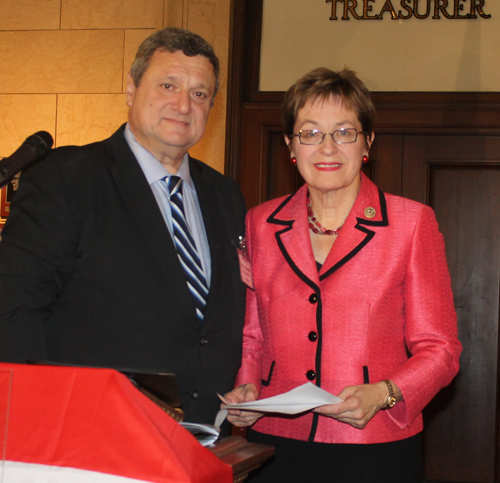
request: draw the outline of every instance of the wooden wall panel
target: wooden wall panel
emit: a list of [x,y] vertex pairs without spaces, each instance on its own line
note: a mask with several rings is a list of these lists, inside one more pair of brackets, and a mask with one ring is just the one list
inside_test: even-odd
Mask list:
[[58,29],[60,26],[60,0],[2,0],[0,3],[0,30],[37,30]]
[[88,0],[84,1],[78,0],[62,0],[61,23],[61,29],[104,29],[161,28],[163,13],[163,0]]
[[427,425],[425,435],[426,444],[435,450],[426,452],[425,473],[428,478],[439,481],[495,482],[495,455],[498,448],[496,437],[498,426],[496,415],[496,402],[498,398],[498,314],[500,259],[500,246],[497,242],[500,232],[498,188],[500,184],[500,164],[489,166],[480,162],[469,167],[458,164],[430,166],[430,181],[434,194],[431,198],[446,243],[447,255],[452,280],[459,327],[459,336],[464,347],[459,377],[434,400],[425,413]]
[[3,93],[105,93],[121,92],[123,71],[123,46],[124,32],[119,30],[86,30],[77,32],[57,30],[58,31],[32,31],[0,32],[0,65],[10,67],[0,70],[0,88]]
[[122,87],[124,93],[125,92],[129,72],[134,59],[138,48],[142,42],[144,40],[156,30],[153,29],[135,29],[131,30],[126,30],[125,33],[124,52],[123,59],[123,83]]
[[[375,182],[380,189],[385,192],[400,196],[402,191],[402,166],[401,161],[403,153],[403,147],[404,137],[400,135],[391,135],[384,134],[376,136],[369,153],[369,161],[367,168],[371,168],[370,179]],[[373,167],[369,166],[372,162]]]
[[187,28],[188,20],[189,0],[165,0],[164,17],[164,27],[174,27]]
[[268,140],[265,158],[268,162],[265,167],[264,186],[265,190],[262,190],[265,199],[273,199],[287,195],[294,192],[305,183],[296,166],[291,163],[291,158],[289,149],[284,140],[281,125],[269,126],[264,133]]
[[227,102],[227,85],[229,38],[230,10],[230,0],[189,0],[189,7],[186,28],[200,35],[208,41],[213,47],[220,60],[220,76],[221,80],[219,90],[213,107],[211,111],[205,134],[202,140],[189,151],[192,155],[208,162],[216,169],[223,172],[225,163],[225,138]]
[[277,160],[268,159],[270,148],[269,132],[281,131],[280,122],[280,111],[278,106],[269,107],[255,104],[244,108],[242,114],[242,126],[241,151],[239,160],[240,185],[244,194],[248,209],[267,200],[269,192],[277,192],[276,188],[268,185],[267,177],[269,170],[269,165],[274,162],[281,163],[287,162],[284,158]]
[[126,103],[125,94],[60,94],[58,98],[57,114],[56,147],[71,144],[79,145],[105,139],[115,132],[118,126],[127,121],[128,110]]
[[38,131],[46,130],[54,134],[56,122],[56,106],[57,96],[48,94],[20,95],[16,95],[0,94],[0,158],[8,156],[13,153],[28,136]]
[[464,347],[459,376],[431,402],[425,412],[425,475],[428,481],[491,483],[499,481],[496,472],[497,434],[499,427],[496,405],[498,398],[498,337],[500,282],[500,217],[500,198],[498,194],[500,183],[500,137],[432,136],[405,136],[403,195],[430,204],[435,210],[440,229],[444,236],[458,319],[459,337]]

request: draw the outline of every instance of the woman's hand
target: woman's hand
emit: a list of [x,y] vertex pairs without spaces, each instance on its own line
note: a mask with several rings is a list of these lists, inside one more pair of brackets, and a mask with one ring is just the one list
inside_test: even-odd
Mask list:
[[[351,425],[356,428],[360,429],[364,428],[371,419],[381,408],[385,407],[388,400],[388,390],[387,385],[383,382],[377,382],[379,383],[345,387],[338,396],[345,401],[340,403],[324,406],[315,409],[314,412],[337,419],[337,420]],[[394,383],[393,384],[395,395],[400,396],[400,391],[396,387]]]
[[[236,388],[232,391],[224,395],[224,399],[229,403],[235,404],[257,400],[259,394],[254,384],[244,384]],[[263,416],[263,413],[257,412],[234,409],[229,409],[228,417],[227,418],[230,423],[238,427],[245,427],[253,425],[259,418]]]

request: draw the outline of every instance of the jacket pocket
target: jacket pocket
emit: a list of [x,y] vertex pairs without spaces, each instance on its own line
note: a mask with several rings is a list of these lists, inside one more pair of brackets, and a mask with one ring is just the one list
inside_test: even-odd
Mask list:
[[270,367],[267,379],[262,379],[261,382],[262,386],[268,387],[270,384],[274,368],[275,364],[275,361],[273,361]]

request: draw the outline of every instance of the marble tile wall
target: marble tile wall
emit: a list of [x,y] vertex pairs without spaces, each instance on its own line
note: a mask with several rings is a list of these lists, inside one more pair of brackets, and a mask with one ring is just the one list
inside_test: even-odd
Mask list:
[[222,172],[224,168],[224,159],[230,0],[0,0],[0,157],[8,156],[30,135],[39,130],[46,130],[54,136],[56,146],[87,143],[107,138],[126,120],[125,89],[127,75],[137,48],[143,39],[155,30],[167,25],[187,28],[205,37],[214,47],[221,61],[221,88],[211,115],[204,140],[191,153]]

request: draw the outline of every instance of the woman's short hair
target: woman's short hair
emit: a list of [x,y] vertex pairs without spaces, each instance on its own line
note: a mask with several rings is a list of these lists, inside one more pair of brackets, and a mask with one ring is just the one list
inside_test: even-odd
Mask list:
[[180,50],[187,56],[192,57],[198,55],[206,57],[213,66],[216,82],[213,98],[219,89],[219,71],[220,73],[219,61],[212,46],[200,36],[187,30],[178,28],[168,27],[154,33],[143,41],[138,50],[131,68],[131,75],[136,87],[138,87],[144,74],[149,66],[151,58],[156,50],[167,51],[173,53]]
[[327,100],[332,96],[338,98],[345,108],[353,110],[357,115],[366,138],[372,135],[375,121],[375,111],[371,94],[364,84],[353,71],[346,69],[336,72],[326,68],[316,68],[304,76],[289,88],[285,95],[282,108],[282,117],[284,134],[290,138],[293,133],[296,120],[299,112],[308,101]]

